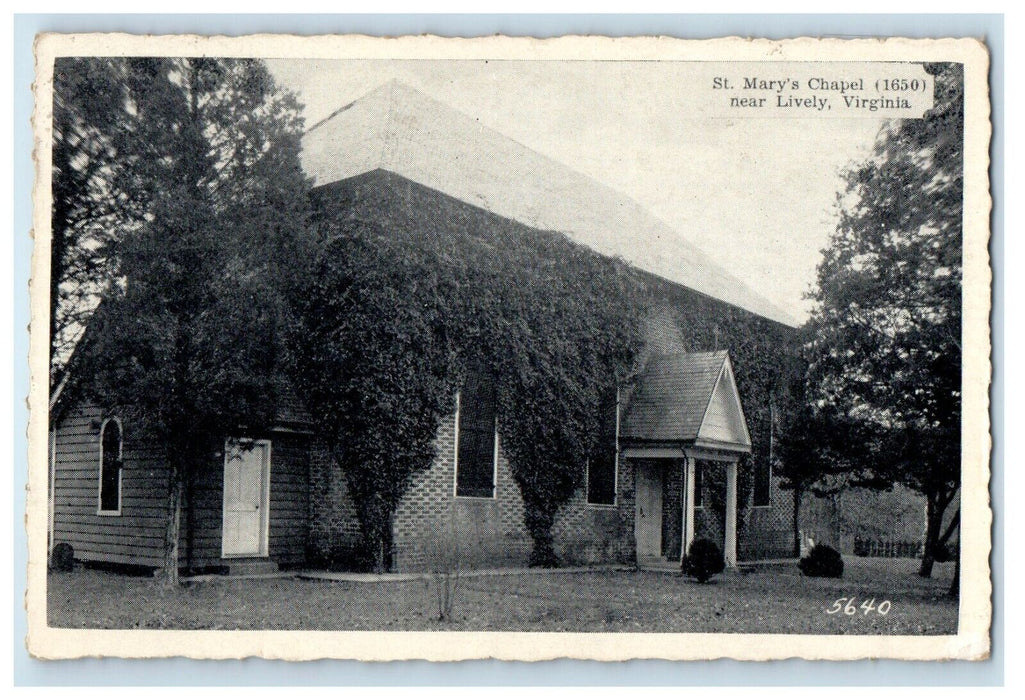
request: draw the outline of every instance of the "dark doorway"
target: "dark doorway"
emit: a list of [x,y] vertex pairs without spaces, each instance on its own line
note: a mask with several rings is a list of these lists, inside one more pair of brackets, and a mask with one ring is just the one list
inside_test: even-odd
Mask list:
[[683,471],[683,462],[678,460],[667,461],[662,470],[662,488],[663,498],[662,521],[662,556],[667,559],[679,559],[681,554],[682,532]]

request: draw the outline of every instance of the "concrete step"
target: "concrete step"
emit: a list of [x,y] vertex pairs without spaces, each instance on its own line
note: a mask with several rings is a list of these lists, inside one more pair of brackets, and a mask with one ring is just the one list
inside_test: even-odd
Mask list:
[[657,559],[647,559],[643,560],[639,560],[637,564],[638,569],[642,571],[670,573],[680,573],[681,567],[679,560]]
[[271,574],[278,572],[279,567],[277,563],[268,559],[239,559],[237,560],[230,560],[228,567],[228,575],[232,576],[245,575]]

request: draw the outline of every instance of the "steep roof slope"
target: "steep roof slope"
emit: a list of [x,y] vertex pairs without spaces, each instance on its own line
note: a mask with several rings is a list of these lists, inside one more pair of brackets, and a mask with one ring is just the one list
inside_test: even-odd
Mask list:
[[669,353],[651,357],[638,379],[637,388],[625,411],[620,428],[620,438],[626,441],[661,442],[729,443],[749,450],[751,443],[734,382],[727,351],[711,352]]
[[377,169],[388,170],[460,200],[535,228],[560,231],[574,241],[603,254],[620,257],[633,265],[694,290],[789,326],[797,325],[792,317],[717,265],[681,235],[630,198],[516,142],[412,88],[392,81],[343,107],[310,129],[303,140],[303,166],[318,187]]

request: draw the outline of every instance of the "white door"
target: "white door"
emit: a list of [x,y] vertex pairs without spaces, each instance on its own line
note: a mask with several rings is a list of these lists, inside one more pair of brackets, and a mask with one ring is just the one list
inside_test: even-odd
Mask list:
[[229,557],[266,556],[269,500],[269,483],[270,443],[266,441],[241,441],[228,439],[225,450],[222,556]]
[[661,558],[662,500],[662,479],[657,464],[650,462],[637,464],[636,482],[635,534],[636,538],[638,560]]

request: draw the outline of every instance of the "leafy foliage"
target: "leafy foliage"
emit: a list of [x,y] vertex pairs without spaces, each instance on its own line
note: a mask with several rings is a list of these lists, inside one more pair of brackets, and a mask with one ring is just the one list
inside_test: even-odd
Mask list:
[[95,308],[104,279],[107,248],[132,222],[124,204],[136,200],[141,193],[124,191],[124,181],[117,176],[118,161],[128,156],[125,125],[121,120],[128,91],[126,63],[115,59],[66,57],[55,60],[53,92],[52,177],[50,308],[49,330],[50,334],[51,375],[58,376],[88,317]]
[[780,479],[780,488],[791,491],[793,500],[793,552],[796,557],[800,551],[800,514],[802,497],[809,492],[818,496],[829,496],[848,486],[881,488],[886,486],[865,465],[870,464],[869,437],[858,422],[854,421],[832,404],[814,402],[811,398],[806,362],[802,358],[776,398],[776,449],[773,470]]
[[376,227],[352,223],[326,232],[315,255],[313,272],[298,279],[292,296],[296,321],[292,329],[289,361],[297,386],[314,415],[349,486],[365,538],[364,548],[383,570],[389,567],[391,519],[412,475],[426,468],[435,456],[434,439],[441,416],[454,409],[454,384],[446,309],[451,282],[444,279],[424,251],[405,247],[399,237],[390,236]]
[[806,557],[802,558],[799,563],[799,568],[805,576],[815,577],[838,578],[842,577],[844,566],[842,558],[838,551],[826,545],[815,545]]
[[687,554],[682,563],[683,573],[695,579],[700,583],[704,583],[725,569],[725,561],[722,553],[717,545],[709,539],[699,538],[692,542]]
[[598,440],[603,400],[609,389],[624,382],[632,368],[640,339],[637,330],[639,289],[633,287],[626,267],[569,244],[563,239],[539,238],[516,279],[510,280],[494,309],[513,313],[503,347],[491,357],[499,378],[499,430],[526,507],[525,523],[534,541],[531,565],[546,566],[557,564],[550,533],[558,509],[583,485],[585,471],[581,456],[590,454]]
[[139,208],[136,228],[124,231],[112,249],[103,301],[76,356],[89,391],[100,403],[128,417],[132,429],[152,436],[167,453],[171,470],[164,568],[171,581],[176,581],[181,497],[188,472],[209,461],[210,450],[241,425],[255,431],[273,421],[279,380],[277,366],[282,306],[272,281],[304,229],[307,182],[302,175],[297,154],[302,125],[294,97],[278,93],[263,63],[250,60],[178,59],[125,59],[117,65],[124,78],[124,100],[116,121],[126,145],[115,176],[128,190],[146,193],[133,204]]
[[872,158],[845,171],[846,188],[839,197],[840,220],[817,272],[816,310],[810,322],[809,373],[813,404],[830,410],[854,430],[848,432],[847,450],[865,449],[872,457],[863,464],[881,482],[902,483],[926,495],[928,506],[926,546],[920,574],[929,576],[943,513],[956,494],[960,481],[961,348],[963,73],[959,63],[928,66],[935,78],[936,102],[924,119],[893,122],[880,131]]

